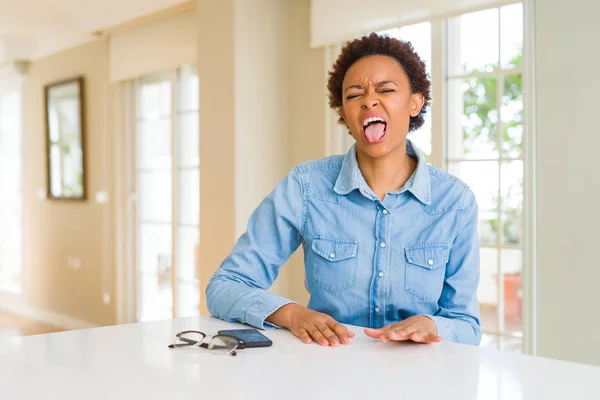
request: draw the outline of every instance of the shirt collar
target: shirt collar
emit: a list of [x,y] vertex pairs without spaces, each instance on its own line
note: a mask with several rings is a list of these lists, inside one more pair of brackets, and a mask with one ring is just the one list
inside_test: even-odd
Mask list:
[[[406,141],[406,153],[411,156],[417,158],[417,167],[412,175],[402,189],[390,193],[392,194],[399,194],[407,190],[411,192],[418,200],[427,205],[431,205],[431,194],[430,177],[427,164],[417,147],[408,139]],[[334,190],[337,194],[346,195],[356,189],[368,189],[368,186],[360,171],[356,157],[355,143],[346,154],[343,161],[341,169],[334,186]]]

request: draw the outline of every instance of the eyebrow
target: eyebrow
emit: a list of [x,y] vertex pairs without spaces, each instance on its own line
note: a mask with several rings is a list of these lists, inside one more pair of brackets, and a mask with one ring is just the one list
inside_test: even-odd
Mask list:
[[[386,81],[383,81],[376,83],[375,87],[380,87],[390,83],[396,86],[397,88],[397,84],[393,81],[389,80],[384,80]],[[350,89],[363,89],[363,87],[359,85],[352,85],[345,88],[344,92],[348,91]]]

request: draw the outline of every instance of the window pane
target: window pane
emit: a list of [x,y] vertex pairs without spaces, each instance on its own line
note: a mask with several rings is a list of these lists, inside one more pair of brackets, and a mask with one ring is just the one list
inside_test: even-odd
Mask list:
[[523,161],[512,161],[502,164],[501,176],[502,210],[502,244],[517,245],[521,244],[522,228],[523,185]]
[[199,172],[198,168],[193,170],[183,170],[179,172],[179,194],[178,198],[179,202],[179,222],[183,224],[198,225],[199,223],[200,202],[199,195],[200,188],[199,177]]
[[138,244],[139,248],[138,257],[138,269],[144,274],[158,276],[165,273],[166,266],[170,266],[172,239],[172,227],[168,224],[140,223],[138,229]]
[[193,281],[198,279],[198,263],[199,227],[186,227],[178,227],[177,266],[177,276],[179,280]]
[[491,72],[497,67],[499,55],[499,32],[498,9],[491,9],[463,15],[450,20],[448,25],[449,33],[449,43],[448,51],[449,71],[450,75],[456,75],[474,72],[474,71],[485,72]]
[[407,138],[413,142],[418,148],[427,161],[431,160],[430,159],[432,148],[431,120],[431,114],[427,112],[423,126],[419,129],[415,131],[408,134]]
[[59,145],[52,144],[50,148],[51,177],[51,185],[50,189],[53,196],[60,197],[62,194],[62,183],[61,185],[62,175],[61,173],[62,157]]
[[138,281],[139,299],[139,311],[138,318],[140,322],[168,319],[172,319],[172,291],[171,282],[166,280],[161,281],[155,276],[151,276],[141,275]]
[[137,136],[138,158],[137,163],[139,168],[145,169],[152,168],[171,168],[172,161],[171,160],[171,118],[167,117],[158,120],[142,121],[138,122]]
[[139,218],[141,221],[162,222],[170,222],[172,219],[172,180],[171,171],[154,171],[152,172],[140,172],[138,175],[138,202]]
[[199,284],[195,282],[178,282],[177,293],[177,317],[185,317],[199,315],[199,303],[200,295]]
[[178,88],[179,92],[177,109],[179,111],[198,110],[199,106],[198,91],[199,93],[199,84],[195,66],[191,65],[187,65],[180,68],[178,72]]
[[512,5],[501,8],[500,14],[501,24],[500,38],[501,48],[501,63],[503,69],[521,67],[522,63],[523,33],[523,7],[521,3]]
[[502,104],[501,108],[503,152],[505,157],[510,158],[518,158],[522,156],[523,120],[522,74],[515,74],[504,76],[504,89],[502,99]]
[[190,112],[184,114],[178,115],[177,123],[179,135],[178,138],[178,167],[194,167],[199,165],[199,116],[198,112]]
[[163,75],[158,75],[141,79],[138,88],[138,108],[137,113],[139,119],[155,119],[171,115],[171,84],[169,76],[165,74]]
[[474,193],[479,207],[479,218],[478,229],[480,245],[497,245],[498,204],[499,182],[498,163],[494,161],[465,161],[467,162],[448,163],[448,169],[450,173],[462,179],[471,189]]
[[0,291],[6,291],[18,294],[21,293],[21,227],[22,221],[21,170],[21,139],[22,135],[21,126],[21,92],[15,91],[0,96]]
[[172,248],[173,243],[172,232],[173,195],[172,168],[172,89],[170,73],[143,78],[139,81],[137,94],[138,118],[136,133],[137,161],[137,189],[138,229],[137,233],[138,253],[138,318],[143,321],[171,318],[173,313]]
[[497,82],[495,78],[470,78],[465,80],[450,80],[448,86],[448,150],[450,159],[489,159],[498,157],[497,140],[497,131],[498,113],[496,99]]
[[494,248],[480,248],[480,283],[477,292],[478,299],[480,304],[481,322],[482,328],[487,331],[496,332],[498,329],[498,285],[497,281],[498,267],[498,250]]
[[400,28],[395,28],[378,32],[379,35],[386,35],[399,40],[410,42],[414,49],[422,60],[425,62],[427,68],[427,72],[431,72],[431,25],[428,21],[424,23],[421,23],[407,26]]
[[522,256],[522,250],[518,249],[502,249],[501,258],[501,265],[504,282],[504,312],[505,330],[512,332],[522,332],[522,265],[523,261]]

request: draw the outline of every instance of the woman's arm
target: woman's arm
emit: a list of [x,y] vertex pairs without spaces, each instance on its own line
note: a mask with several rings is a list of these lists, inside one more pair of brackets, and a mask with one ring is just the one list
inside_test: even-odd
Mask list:
[[458,234],[452,247],[447,267],[443,289],[439,302],[439,311],[434,315],[429,317],[434,321],[437,328],[437,335],[443,339],[466,344],[479,345],[481,338],[481,333],[479,317],[479,305],[477,297],[477,288],[479,283],[480,269],[479,245],[477,228],[478,218],[478,208],[475,197],[471,190],[467,189],[465,194]]
[[252,214],[249,220],[247,230],[240,238],[229,255],[214,273],[206,288],[207,304],[211,314],[226,321],[246,323],[259,328],[267,328],[275,326],[265,321],[267,317],[283,306],[294,302],[267,291],[278,275],[279,269],[299,246],[302,240],[305,201],[300,173],[297,167],[290,172],[260,204]]

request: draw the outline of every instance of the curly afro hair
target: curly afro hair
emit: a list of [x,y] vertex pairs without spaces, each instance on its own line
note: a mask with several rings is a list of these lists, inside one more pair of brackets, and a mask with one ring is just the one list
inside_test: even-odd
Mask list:
[[[355,62],[364,57],[378,55],[388,56],[397,60],[402,67],[408,78],[413,93],[421,93],[425,101],[420,113],[414,117],[410,117],[409,132],[420,128],[424,122],[424,118],[431,101],[431,83],[424,64],[410,42],[406,42],[385,36],[381,36],[375,33],[370,34],[346,43],[343,48],[330,73],[327,86],[330,107],[339,111],[342,106],[343,81],[347,71]],[[340,115],[339,122],[345,124]]]

